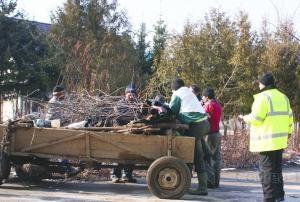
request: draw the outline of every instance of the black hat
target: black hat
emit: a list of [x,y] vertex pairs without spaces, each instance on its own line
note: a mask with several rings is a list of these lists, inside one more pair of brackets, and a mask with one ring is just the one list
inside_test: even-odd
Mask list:
[[53,92],[59,92],[64,91],[64,87],[60,86],[55,86],[53,90]]
[[194,94],[195,93],[196,94],[200,94],[200,89],[198,85],[197,84],[193,84],[190,86]]
[[183,80],[179,78],[178,78],[174,80],[171,85],[171,89],[174,90],[178,90],[179,88],[184,86],[185,85]]
[[159,101],[157,102],[165,103],[165,97],[161,95],[157,95],[154,99],[154,101]]
[[127,87],[126,86],[125,93],[133,93],[137,94],[137,92],[136,87],[134,83],[130,83]]
[[265,86],[271,86],[275,85],[275,80],[273,74],[269,72],[266,73],[262,75],[262,76],[258,78],[258,81]]
[[205,88],[203,91],[202,95],[209,98],[210,99],[215,99],[215,93],[213,89],[211,88]]

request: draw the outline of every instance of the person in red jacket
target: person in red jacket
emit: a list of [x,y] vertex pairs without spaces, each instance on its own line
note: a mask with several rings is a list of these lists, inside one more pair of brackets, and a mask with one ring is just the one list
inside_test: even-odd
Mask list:
[[219,126],[222,114],[222,108],[220,104],[216,101],[215,97],[215,93],[213,89],[211,88],[205,88],[202,94],[202,100],[204,104],[204,108],[206,112],[208,115],[210,125],[210,129],[209,133],[207,137],[207,145],[208,145],[211,158],[210,160],[211,161],[206,163],[208,178],[208,184],[207,184],[209,188],[215,188],[219,187],[220,178],[221,164],[221,135],[219,131]]

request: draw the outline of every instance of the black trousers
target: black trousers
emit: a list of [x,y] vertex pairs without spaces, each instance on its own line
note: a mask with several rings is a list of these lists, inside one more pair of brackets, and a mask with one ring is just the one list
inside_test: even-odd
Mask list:
[[264,200],[266,202],[272,202],[279,198],[284,197],[285,191],[284,193],[283,187],[282,164],[282,156],[283,150],[278,150],[274,151],[260,152],[260,158],[259,162],[260,174],[259,172],[260,180],[262,185]]
[[[133,177],[132,175],[134,168],[133,169],[134,165],[127,165],[128,167],[123,169],[124,171],[124,176],[128,178],[132,178]],[[113,168],[112,173],[112,175],[116,176],[117,178],[121,178],[122,176],[122,168],[118,167],[117,168]],[[119,164],[119,166],[123,166],[123,164]]]

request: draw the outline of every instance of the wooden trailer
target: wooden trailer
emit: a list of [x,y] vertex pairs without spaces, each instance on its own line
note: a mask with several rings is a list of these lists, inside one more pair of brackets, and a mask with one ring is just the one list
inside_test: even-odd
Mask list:
[[[156,196],[160,198],[178,198],[182,197],[190,186],[191,180],[191,175],[187,164],[192,163],[194,156],[194,138],[189,137],[175,136],[169,130],[165,136],[155,135],[122,134],[113,132],[103,132],[95,131],[31,127],[30,125],[14,123],[7,126],[0,125],[1,154],[0,157],[0,182],[9,177],[11,165],[17,168],[28,163],[41,166],[48,172],[51,168],[55,167],[55,159],[67,159],[71,161],[76,160],[90,164],[97,163],[103,165],[109,165],[113,166],[119,163],[126,165],[130,164],[137,165],[146,169],[148,168],[146,177],[149,190]],[[23,174],[19,170],[19,175]]]

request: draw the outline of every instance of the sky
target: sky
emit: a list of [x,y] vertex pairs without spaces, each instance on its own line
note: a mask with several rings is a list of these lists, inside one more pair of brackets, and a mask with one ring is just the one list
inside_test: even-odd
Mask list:
[[[262,23],[263,19],[267,19],[268,25],[273,28],[281,21],[285,19],[293,20],[298,36],[300,32],[300,0],[118,0],[119,8],[126,11],[129,18],[129,20],[133,27],[133,31],[137,31],[139,28],[141,23],[146,23],[146,27],[149,33],[153,32],[153,27],[160,17],[166,22],[169,32],[175,32],[180,33],[183,29],[184,25],[188,20],[191,22],[197,22],[204,19],[205,14],[208,13],[211,8],[218,8],[234,19],[241,10],[246,12],[249,16],[250,21],[252,25],[253,30],[259,31]],[[28,19],[42,22],[51,23],[50,14],[58,8],[56,7],[62,7],[66,0],[18,0],[18,9],[24,11]]]

